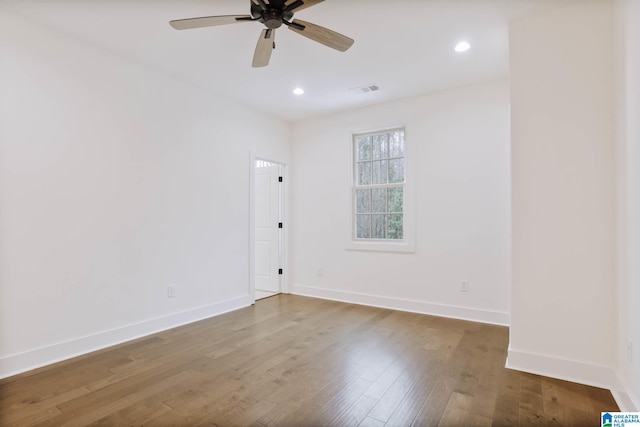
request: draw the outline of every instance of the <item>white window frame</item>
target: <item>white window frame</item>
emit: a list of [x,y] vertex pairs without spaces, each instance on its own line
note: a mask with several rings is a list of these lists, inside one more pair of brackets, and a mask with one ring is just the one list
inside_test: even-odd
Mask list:
[[[407,143],[407,127],[403,125],[399,125],[362,131],[355,131],[350,134],[349,143],[351,153],[349,166],[350,174],[349,188],[351,201],[349,239],[347,245],[347,250],[364,251],[397,252],[404,252],[411,253],[415,252],[415,202],[411,143]],[[356,239],[356,205],[355,190],[360,187],[356,186],[357,162],[355,146],[355,138],[364,135],[395,131],[400,130],[404,131],[404,175],[405,181],[402,185],[403,189],[403,239]],[[384,188],[397,186],[397,182],[393,184],[371,185],[365,188]]]

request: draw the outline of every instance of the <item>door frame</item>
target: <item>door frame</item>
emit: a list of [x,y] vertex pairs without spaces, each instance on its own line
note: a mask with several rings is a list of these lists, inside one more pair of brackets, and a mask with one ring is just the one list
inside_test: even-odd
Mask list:
[[289,233],[288,232],[290,225],[288,221],[288,199],[286,196],[288,193],[288,166],[286,162],[269,156],[265,156],[261,153],[252,149],[250,155],[249,202],[249,295],[255,305],[255,181],[256,161],[261,160],[280,165],[283,178],[283,185],[280,186],[279,196],[279,207],[281,214],[281,219],[284,225],[279,240],[280,263],[283,273],[280,279],[280,287],[281,293],[290,293],[290,287],[288,281],[288,250],[287,245]]

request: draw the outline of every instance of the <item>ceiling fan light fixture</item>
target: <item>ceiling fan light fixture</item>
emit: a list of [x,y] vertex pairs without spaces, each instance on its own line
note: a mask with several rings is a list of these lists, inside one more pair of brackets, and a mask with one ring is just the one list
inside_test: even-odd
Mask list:
[[353,44],[355,40],[324,27],[300,20],[293,19],[294,13],[320,3],[325,0],[250,0],[250,15],[228,15],[208,16],[173,20],[168,23],[175,29],[180,30],[233,24],[243,22],[258,22],[264,26],[255,48],[252,66],[256,68],[268,66],[271,54],[275,46],[275,31],[283,25],[289,29],[309,39],[341,52],[348,50]]
[[459,41],[454,48],[455,51],[459,53],[465,52],[469,50],[471,46],[467,41]]
[[303,95],[305,93],[304,89],[300,87],[296,87],[293,91],[293,94],[299,96]]

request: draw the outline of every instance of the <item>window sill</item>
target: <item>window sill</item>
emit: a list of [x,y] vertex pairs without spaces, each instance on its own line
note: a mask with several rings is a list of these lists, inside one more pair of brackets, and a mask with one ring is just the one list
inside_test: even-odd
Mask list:
[[360,251],[383,252],[415,253],[415,244],[404,241],[399,242],[379,241],[381,242],[371,241],[349,241],[345,250],[352,251]]

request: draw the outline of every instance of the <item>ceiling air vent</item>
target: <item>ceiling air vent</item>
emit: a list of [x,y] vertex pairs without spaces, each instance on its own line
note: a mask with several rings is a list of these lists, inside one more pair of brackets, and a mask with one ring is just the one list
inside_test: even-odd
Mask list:
[[378,91],[380,90],[379,86],[376,84],[371,84],[363,86],[349,89],[350,92],[359,94],[362,93],[366,93]]

